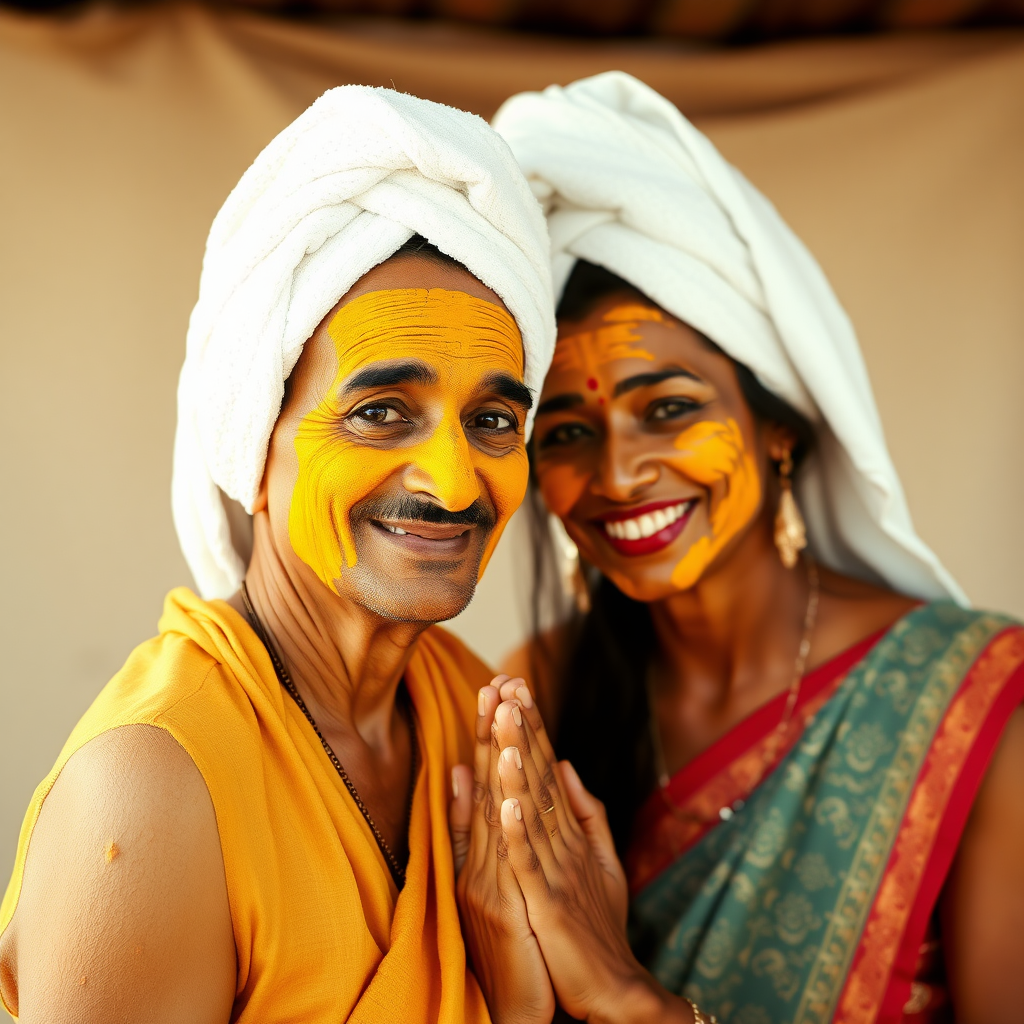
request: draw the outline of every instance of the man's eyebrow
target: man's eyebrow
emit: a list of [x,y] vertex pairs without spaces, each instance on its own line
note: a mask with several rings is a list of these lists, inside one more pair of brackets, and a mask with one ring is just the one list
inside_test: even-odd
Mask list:
[[341,391],[341,397],[363,390],[396,386],[409,383],[426,384],[435,384],[438,379],[437,373],[425,363],[419,360],[407,360],[405,361],[370,365],[354,374],[345,384]]
[[499,396],[528,410],[533,407],[533,397],[529,389],[522,383],[509,374],[499,372],[489,375],[484,382],[484,386]]
[[684,377],[699,383],[705,383],[702,379],[692,372],[676,366],[658,372],[641,374],[630,377],[617,383],[613,391],[614,398],[637,388],[651,386],[674,377]]
[[537,416],[545,414],[563,411],[584,403],[584,398],[582,394],[578,393],[564,393],[553,397],[541,403],[537,410]]

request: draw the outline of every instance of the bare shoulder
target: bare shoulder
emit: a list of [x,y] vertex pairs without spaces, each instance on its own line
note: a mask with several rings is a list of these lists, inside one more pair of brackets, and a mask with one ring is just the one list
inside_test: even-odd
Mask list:
[[103,1020],[228,1022],[235,989],[234,943],[216,818],[205,782],[193,761],[168,732],[149,725],[116,728],[89,742],[71,757],[45,800],[33,832],[17,909],[0,947],[0,981],[7,1004],[19,1011],[22,1024],[54,1020],[99,1021]]
[[812,651],[812,666],[825,662],[860,641],[890,627],[920,604],[918,600],[880,586],[844,575],[820,566],[820,604]]
[[524,678],[533,691],[546,726],[553,735],[557,722],[557,712],[561,702],[562,683],[568,659],[571,653],[572,631],[570,624],[561,623],[536,636],[504,657],[499,666],[499,671]]
[[955,998],[957,1019],[1002,1022],[1018,1021],[1024,998],[1024,973],[1020,969],[1020,936],[1024,928],[1024,875],[1019,868],[1024,858],[1024,709],[1018,707],[1011,716],[973,806],[942,901],[942,926],[948,971]]

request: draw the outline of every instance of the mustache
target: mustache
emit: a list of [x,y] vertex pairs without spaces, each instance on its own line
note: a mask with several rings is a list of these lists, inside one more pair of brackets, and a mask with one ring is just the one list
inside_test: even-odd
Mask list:
[[479,526],[489,530],[496,524],[495,514],[478,498],[466,509],[451,511],[433,503],[405,495],[382,499],[372,499],[361,505],[357,511],[361,517],[379,520],[392,520],[421,521],[433,524],[452,526]]

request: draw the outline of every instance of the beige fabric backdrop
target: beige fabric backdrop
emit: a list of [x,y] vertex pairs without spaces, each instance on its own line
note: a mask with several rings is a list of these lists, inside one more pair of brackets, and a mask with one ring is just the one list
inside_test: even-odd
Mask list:
[[[1024,615],[1024,552],[1018,523],[1024,502],[1024,286],[1024,33],[1002,33],[825,41],[728,52],[691,51],[662,43],[570,42],[433,27],[353,23],[331,31],[181,7],[59,21],[0,15],[0,448],[0,564],[4,568],[0,628],[0,874],[6,880],[23,808],[79,715],[135,644],[153,633],[163,593],[188,579],[170,523],[169,479],[176,379],[208,224],[222,200],[257,151],[323,89],[346,81],[390,85],[489,114],[508,93],[617,67],[636,73],[679,103],[774,201],[819,257],[858,326],[892,447],[918,526],[978,603]],[[523,635],[523,530],[516,526],[501,547],[477,598],[456,626],[482,654],[494,659]]]

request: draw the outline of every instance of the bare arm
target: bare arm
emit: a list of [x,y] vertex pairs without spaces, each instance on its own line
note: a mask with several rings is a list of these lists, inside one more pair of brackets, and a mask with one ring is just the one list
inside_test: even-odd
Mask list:
[[978,796],[962,840],[942,903],[942,934],[956,1018],[962,1024],[1009,1024],[1020,1021],[1024,1000],[1024,762],[1024,709],[1018,709],[1012,716]]
[[130,726],[105,733],[72,756],[45,802],[33,834],[19,904],[0,948],[4,993],[23,1024],[63,1021],[71,1024],[193,1022],[197,1024],[228,1024],[235,993],[235,952],[220,843],[213,807],[205,784],[193,761],[168,733],[148,726]]

